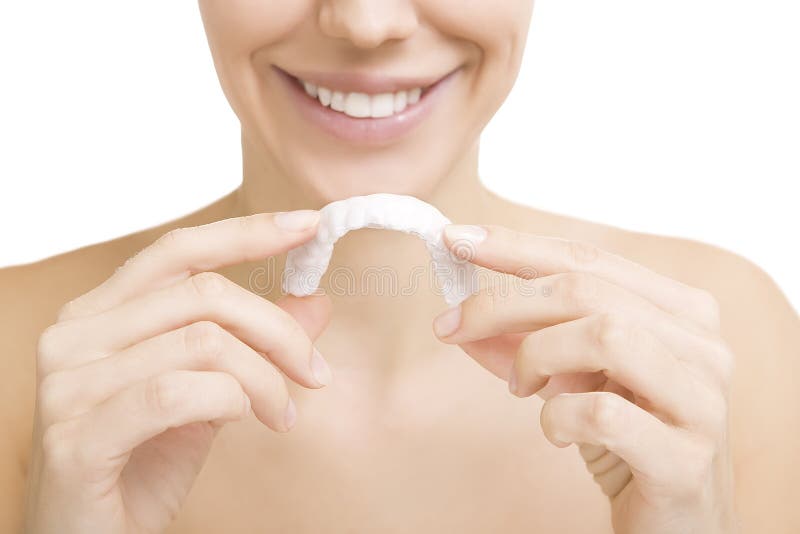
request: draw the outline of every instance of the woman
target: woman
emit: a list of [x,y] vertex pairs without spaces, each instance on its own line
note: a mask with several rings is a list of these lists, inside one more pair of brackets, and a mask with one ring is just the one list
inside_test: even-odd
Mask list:
[[[795,532],[800,522],[795,500],[800,464],[794,461],[800,442],[796,314],[769,276],[744,258],[698,242],[636,233],[515,205],[484,190],[477,176],[478,135],[510,91],[518,70],[534,2],[367,1],[263,2],[200,0],[200,7],[221,85],[242,126],[244,178],[240,189],[196,213],[153,229],[0,272],[1,291],[24,298],[26,313],[7,300],[3,308],[4,378],[2,479],[8,506],[1,530],[35,532],[583,532],[650,533]],[[470,260],[488,274],[480,291],[452,310],[428,287],[390,297],[360,286],[356,292],[299,298],[282,295],[276,280],[286,252],[314,236],[320,207],[332,200],[376,192],[408,194],[427,200],[459,224],[446,227],[446,243],[469,244]],[[417,239],[394,232],[364,230],[339,241],[332,264],[357,272],[388,265],[402,282],[427,256]]]

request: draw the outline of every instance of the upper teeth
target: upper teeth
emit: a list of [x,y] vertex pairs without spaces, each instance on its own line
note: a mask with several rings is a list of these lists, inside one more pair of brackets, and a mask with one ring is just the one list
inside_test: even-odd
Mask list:
[[392,93],[384,93],[372,95],[357,92],[345,93],[332,90],[322,86],[318,86],[309,82],[301,81],[307,94],[318,99],[322,105],[356,118],[372,117],[373,118],[386,117],[402,111],[409,105],[417,103],[421,97],[422,88],[416,88],[406,91],[399,91]]

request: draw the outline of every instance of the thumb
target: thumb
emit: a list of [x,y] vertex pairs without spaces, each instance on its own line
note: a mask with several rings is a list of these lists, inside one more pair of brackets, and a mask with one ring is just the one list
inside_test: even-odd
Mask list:
[[302,297],[298,297],[291,295],[285,296],[278,300],[275,304],[283,309],[293,316],[306,332],[311,339],[316,339],[330,322],[332,304],[328,295],[322,295],[313,295]]

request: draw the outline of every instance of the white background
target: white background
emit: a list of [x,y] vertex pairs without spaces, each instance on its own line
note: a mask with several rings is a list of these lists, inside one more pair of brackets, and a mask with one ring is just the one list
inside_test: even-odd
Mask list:
[[[774,277],[797,306],[800,301],[797,184],[800,174],[800,5],[796,0],[674,0],[667,2],[572,0],[537,0],[523,67],[516,88],[484,134],[481,173],[490,189],[536,207],[641,231],[687,237],[719,245],[752,259]],[[42,0],[0,3],[0,186],[0,266],[24,263],[164,222],[200,208],[235,188],[241,179],[238,124],[217,84],[195,2],[130,2]]]

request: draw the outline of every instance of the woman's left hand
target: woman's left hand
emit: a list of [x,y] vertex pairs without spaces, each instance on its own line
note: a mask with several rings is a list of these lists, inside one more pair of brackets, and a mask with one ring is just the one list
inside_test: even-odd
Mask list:
[[734,532],[733,485],[728,436],[728,394],[734,355],[721,338],[718,304],[710,293],[667,278],[633,262],[585,243],[525,234],[497,226],[448,225],[444,235],[450,250],[476,264],[506,275],[435,319],[434,330],[442,341],[457,344],[487,369],[508,382],[511,392],[523,398],[537,393],[546,400],[539,419],[546,438],[560,448],[576,443],[587,467],[611,502],[613,526],[615,533],[682,534],[687,532],[709,534]]

